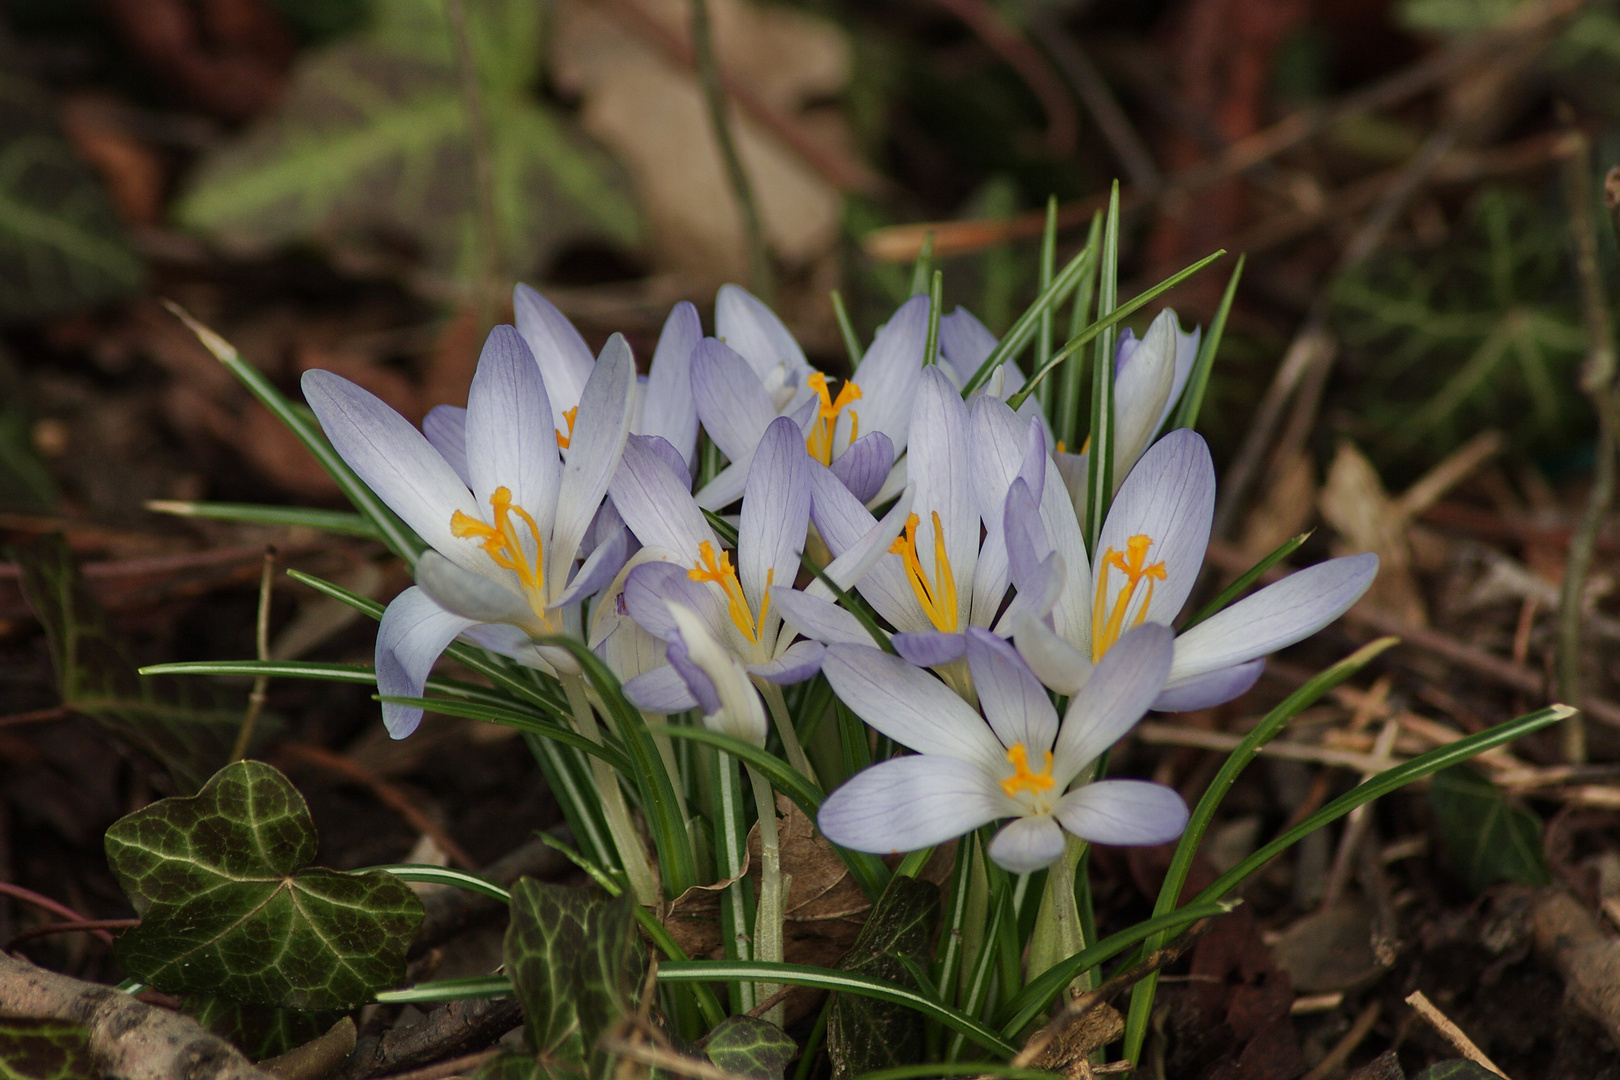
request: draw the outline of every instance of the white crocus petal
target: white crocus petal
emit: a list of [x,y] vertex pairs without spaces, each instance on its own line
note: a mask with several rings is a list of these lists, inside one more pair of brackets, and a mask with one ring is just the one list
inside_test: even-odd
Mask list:
[[625,445],[620,463],[609,487],[614,505],[630,530],[644,546],[668,551],[690,565],[697,557],[701,544],[706,542],[718,550],[718,543],[711,527],[688,491],[651,446],[638,439],[630,439]]
[[[908,452],[909,470],[916,483],[915,507],[919,518],[915,544],[917,559],[931,583],[941,581],[946,574],[954,579],[957,595],[954,630],[968,626],[975,568],[980,544],[980,518],[973,492],[969,461],[966,406],[947,377],[934,366],[923,373],[910,431]],[[933,514],[938,514],[949,571],[936,565]],[[901,630],[953,629],[929,625],[913,596],[914,625],[896,625]]]
[[970,762],[990,777],[1007,771],[1006,751],[976,711],[937,679],[900,658],[869,647],[850,645],[831,645],[823,658],[822,671],[842,702],[875,729],[907,747],[925,754],[939,754]]
[[548,389],[552,412],[551,427],[567,432],[566,411],[578,405],[593,368],[593,359],[586,343],[571,322],[530,286],[519,284],[514,289],[513,302],[516,328],[527,344]]
[[1017,810],[990,776],[974,765],[950,756],[928,754],[891,759],[858,773],[826,798],[817,814],[817,826],[829,840],[846,848],[880,854],[921,850],[961,835]]
[[679,452],[686,464],[689,476],[696,472],[695,450],[699,424],[691,387],[691,357],[703,335],[697,309],[689,302],[683,301],[674,305],[663,327],[650,364],[639,426],[635,429],[638,434],[662,436]]
[[705,717],[706,725],[757,746],[764,746],[768,728],[763,704],[740,660],[711,636],[698,616],[679,603],[669,603],[668,608],[691,660],[713,683],[721,704],[720,711]]
[[449,405],[439,405],[430,410],[424,418],[422,428],[424,435],[456,473],[466,487],[472,488],[466,457],[466,408]]
[[[864,565],[868,556],[877,556],[866,572],[857,579],[859,592],[881,616],[893,625],[909,629],[921,629],[925,623],[900,559],[886,557],[895,537],[899,536],[911,512],[923,513],[917,506],[914,487],[910,487],[912,510],[897,515],[898,507],[885,516],[884,522],[893,524],[897,530],[878,551],[864,550],[857,562]],[[812,497],[812,520],[837,561],[877,535],[878,522],[828,469],[813,461],[810,466]],[[832,593],[818,580],[806,588],[812,594],[828,597]]]
[[1058,731],[1058,716],[1045,690],[1010,645],[979,627],[969,627],[966,637],[966,658],[985,719],[1002,743],[1009,747],[1022,743],[1035,757],[1051,746]]
[[486,577],[466,570],[434,551],[423,552],[415,569],[417,584],[439,606],[456,615],[481,623],[502,623],[518,626],[536,637],[550,632],[535,616],[523,596]]
[[988,846],[987,852],[991,859],[1004,869],[1013,873],[1029,873],[1049,865],[1062,854],[1065,844],[1063,830],[1051,816],[1037,815],[1018,818],[1010,822],[995,835]]
[[558,489],[555,522],[547,555],[547,588],[561,592],[582,540],[616,471],[629,431],[636,369],[628,346],[621,334],[614,334],[604,347],[582,391],[569,451]]
[[1015,614],[1012,628],[1015,647],[1043,684],[1061,694],[1073,695],[1088,682],[1092,668],[1089,655],[1076,649],[1032,613],[1025,611]]
[[378,398],[340,376],[321,370],[308,370],[302,377],[300,386],[335,450],[366,484],[427,543],[448,555],[465,568],[481,573],[488,562],[480,550],[459,540],[451,533],[451,517],[457,510],[481,521],[484,515],[453,469],[416,428]]
[[809,366],[802,349],[778,317],[762,302],[738,285],[726,284],[718,290],[715,307],[716,336],[743,357],[754,371],[758,382],[770,389],[799,384],[792,376]]
[[792,685],[813,677],[819,671],[824,652],[824,644],[814,641],[797,641],[783,649],[773,658],[765,662],[745,664],[746,669],[752,677],[781,685]]
[[1113,845],[1151,845],[1169,842],[1182,835],[1189,817],[1188,808],[1178,793],[1163,785],[1131,780],[1103,780],[1083,786],[1065,795],[1055,808],[1054,814],[1068,831],[1090,842]]
[[1071,698],[1054,747],[1053,777],[1065,786],[1083,767],[1120,739],[1144,714],[1165,685],[1173,653],[1173,639],[1169,628],[1150,623],[1128,633],[1096,664],[1084,686]]
[[665,646],[663,641],[643,629],[623,608],[623,592],[630,574],[635,568],[648,562],[661,560],[661,553],[643,548],[632,556],[620,570],[598,603],[592,605],[592,620],[587,645],[600,656],[619,680],[624,682],[665,663]]
[[858,619],[848,611],[818,596],[794,590],[789,586],[775,586],[771,591],[772,603],[780,612],[787,625],[803,636],[828,644],[846,644],[858,646],[870,646],[874,641]]
[[1235,699],[1245,693],[1258,681],[1266,662],[1265,658],[1259,658],[1248,662],[1168,684],[1154,701],[1152,707],[1153,711],[1172,712],[1189,711],[1209,708]]
[[1378,556],[1370,553],[1327,561],[1301,570],[1232,605],[1187,631],[1177,639],[1175,663],[1169,676],[1174,682],[1239,664],[1300,641],[1337,618],[1367,590],[1377,572]]
[[691,385],[696,410],[712,441],[734,465],[741,465],[745,473],[747,463],[764,430],[780,412],[746,361],[723,341],[706,337],[695,347],[691,359]]
[[620,526],[608,538],[597,544],[562,591],[547,606],[547,610],[556,610],[576,603],[596,593],[609,584],[623,566],[631,547],[631,537],[627,530]]
[[[863,580],[886,554],[903,531],[913,504],[914,488],[908,486],[900,494],[888,512],[851,546],[847,547],[823,569],[823,574],[840,588],[846,590]],[[811,594],[828,600],[835,594],[819,576],[805,588]]]
[[[420,697],[433,664],[451,642],[475,621],[447,612],[418,587],[411,587],[400,593],[386,608],[379,625],[375,654],[375,671],[379,693],[384,696]],[[422,708],[386,703],[381,706],[386,727],[393,739],[403,739],[417,728],[423,712]]]
[[1117,490],[1156,432],[1171,393],[1176,367],[1177,327],[1175,314],[1167,309],[1156,317],[1141,341],[1117,373],[1115,389],[1116,412],[1113,490]]
[[790,418],[782,417],[772,422],[765,432],[752,459],[738,530],[736,574],[751,613],[764,624],[756,627],[762,643],[775,637],[767,632],[775,625],[763,603],[769,586],[776,583],[791,584],[797,574],[810,516],[809,458],[800,432]]
[[698,707],[697,703],[685,681],[671,665],[663,664],[624,681],[623,688],[626,698],[639,709],[648,712],[666,715],[683,712]]
[[848,408],[858,414],[860,433],[881,432],[888,436],[896,453],[906,446],[913,404],[922,374],[930,300],[926,295],[917,295],[903,304],[883,327],[879,328],[853,376],[862,393],[861,397]]
[[[488,336],[469,390],[465,440],[468,471],[474,495],[481,507],[489,507],[498,488],[508,489],[512,503],[534,517],[540,533],[537,537],[522,527],[517,530],[525,546],[525,558],[533,565],[539,564],[532,544],[551,533],[559,475],[558,442],[545,384],[526,344],[511,326],[496,326]],[[479,520],[490,522],[488,509]]]
[[1177,340],[1174,373],[1170,394],[1154,430],[1161,430],[1178,404],[1189,380],[1202,341],[1202,327],[1197,327],[1190,333],[1180,331],[1179,318],[1174,318],[1173,309],[1166,309],[1166,313],[1173,315]]

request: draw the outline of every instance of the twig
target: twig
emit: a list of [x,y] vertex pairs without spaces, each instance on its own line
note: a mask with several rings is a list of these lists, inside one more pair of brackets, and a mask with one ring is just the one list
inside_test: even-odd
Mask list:
[[26,725],[62,719],[69,715],[69,710],[64,706],[59,705],[0,717],[0,728]]
[[[256,656],[259,661],[267,662],[271,659],[269,641],[269,624],[275,560],[275,548],[267,545],[265,549],[256,622]],[[257,720],[266,702],[269,678],[262,675],[255,678],[248,698],[248,707],[234,745],[230,761],[235,762],[245,758],[251,746]]]
[[[1584,701],[1581,666],[1582,612],[1585,584],[1594,556],[1597,538],[1614,496],[1616,477],[1616,445],[1620,432],[1620,403],[1615,400],[1616,357],[1613,321],[1599,263],[1597,227],[1592,215],[1591,146],[1585,134],[1571,126],[1566,134],[1568,148],[1560,165],[1580,287],[1583,327],[1588,340],[1580,387],[1591,399],[1600,423],[1593,478],[1584,514],[1571,539],[1560,589],[1555,677],[1559,697],[1578,706]],[[1587,759],[1583,718],[1578,712],[1563,723],[1561,743],[1565,761],[1580,763]],[[1605,183],[1605,196],[1609,197],[1610,185]]]
[[404,1027],[395,1027],[382,1034],[364,1075],[368,1076],[421,1066],[487,1046],[522,1022],[521,1005],[515,997],[453,1001],[429,1013],[421,1022]]
[[1505,1078],[1507,1074],[1497,1066],[1448,1018],[1420,990],[1414,992],[1405,999],[1425,1020],[1463,1056],[1490,1071]]
[[[23,887],[0,880],[0,893],[25,902],[75,923],[87,923],[92,921],[85,916],[53,899]],[[104,929],[91,931],[106,944],[112,944],[113,936]]]
[[1040,102],[1047,118],[1046,150],[1054,156],[1067,156],[1073,152],[1078,130],[1078,118],[1073,104],[1063,83],[1044,56],[1037,50],[985,0],[933,0],[966,24],[982,42],[1008,64]]
[[[410,950],[413,957],[450,938],[482,917],[505,911],[504,905],[492,898],[462,889],[446,889],[433,892],[423,899],[424,919]],[[480,876],[498,885],[509,886],[520,877],[548,878],[573,865],[558,850],[539,839],[533,839],[479,871]]]
[[92,1051],[103,1074],[131,1080],[172,1080],[177,1077],[206,1077],[210,1080],[275,1080],[271,1075],[256,1068],[232,1046],[185,1015],[156,1008],[104,985],[85,982],[36,967],[25,960],[0,954],[0,1015],[46,1017],[75,1021],[88,1027]]
[[447,9],[454,39],[471,149],[473,190],[478,236],[483,258],[479,260],[480,279],[476,293],[480,331],[494,324],[500,301],[503,261],[495,198],[495,187],[490,133],[482,101],[480,76],[471,47],[465,0],[449,0]]
[[774,289],[762,221],[749,177],[739,154],[728,115],[726,96],[714,50],[707,0],[689,0],[691,13],[691,33],[696,68],[709,113],[711,128],[742,223],[749,259],[752,285],[756,294],[767,303],[771,301]]
[[1037,38],[1085,105],[1134,187],[1146,194],[1156,192],[1164,180],[1149,150],[1138,134],[1104,78],[1080,45],[1056,17],[1046,14],[1036,18],[1033,25]]
[[[1347,885],[1354,870],[1358,853],[1370,823],[1370,804],[1364,804],[1353,809],[1348,816],[1323,893],[1321,907],[1325,910],[1333,906]],[[1372,754],[1373,758],[1387,758],[1400,731],[1400,723],[1393,717],[1386,720],[1376,740]],[[1370,780],[1379,770],[1368,769],[1362,772],[1361,783]]]
[[[1381,771],[1402,764],[1405,759],[1392,757],[1385,753],[1366,753],[1289,741],[1274,741],[1259,749],[1262,756],[1302,761],[1365,772]],[[1234,734],[1154,721],[1142,721],[1133,731],[1144,743],[1194,747],[1228,753],[1242,743],[1242,737]]]
[[86,919],[42,924],[29,929],[18,934],[5,944],[3,951],[10,952],[19,944],[27,940],[64,933],[102,931],[104,936],[106,931],[126,929],[139,925],[141,920],[137,919],[113,919],[93,920]]
[[1336,1074],[1355,1050],[1373,1029],[1381,1010],[1381,1003],[1375,1000],[1360,1013],[1345,1034],[1328,1052],[1301,1080],[1324,1080]]
[[386,1080],[443,1080],[443,1078],[473,1075],[480,1066],[502,1052],[498,1047],[447,1061],[439,1062],[411,1071],[387,1075]]

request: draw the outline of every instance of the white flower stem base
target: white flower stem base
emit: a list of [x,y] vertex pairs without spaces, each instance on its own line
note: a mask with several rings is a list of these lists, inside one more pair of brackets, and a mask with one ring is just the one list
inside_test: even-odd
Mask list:
[[[659,885],[633,822],[618,779],[611,766],[592,755],[590,765],[608,828],[633,892],[639,903],[645,906],[655,906],[661,898]],[[600,731],[582,677],[575,675],[563,675],[562,680],[578,731],[595,742],[601,743]]]

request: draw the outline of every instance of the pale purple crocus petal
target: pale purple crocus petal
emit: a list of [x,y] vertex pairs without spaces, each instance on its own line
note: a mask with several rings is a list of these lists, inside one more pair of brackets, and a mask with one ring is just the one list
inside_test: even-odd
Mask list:
[[1154,430],[1162,430],[1185,390],[1201,344],[1202,328],[1197,326],[1190,334],[1180,330],[1179,319],[1176,319],[1176,352],[1173,379],[1169,397]]
[[542,657],[539,649],[526,632],[515,626],[501,623],[484,623],[470,626],[460,636],[487,650],[515,660],[529,667],[545,671],[554,676],[558,671],[549,659],[557,650],[547,650],[547,657]]
[[998,775],[1006,770],[1006,750],[995,738],[981,717],[938,679],[900,658],[870,647],[847,645],[828,646],[821,669],[840,699],[872,727],[905,746],[925,754],[941,754],[971,763],[986,775]]
[[323,370],[309,370],[300,379],[304,395],[336,451],[368,487],[428,544],[441,551],[465,568],[477,571],[488,563],[482,551],[455,538],[449,523],[456,510],[482,521],[484,515],[454,470],[415,427],[375,396],[343,378]]
[[791,585],[797,574],[810,516],[811,495],[808,468],[810,461],[803,438],[791,418],[779,417],[768,426],[753,456],[739,522],[736,573],[751,612],[760,613],[767,588],[777,582]]
[[[812,498],[812,519],[823,540],[835,556],[834,567],[847,555],[858,550],[857,545],[881,535],[877,530],[880,524],[866,508],[824,467],[813,461],[810,466]],[[884,531],[890,526],[897,527],[888,542],[875,550],[861,549],[860,563],[876,557],[865,574],[857,578],[859,592],[881,616],[895,626],[915,624],[918,617],[918,606],[899,559],[886,558],[890,546],[903,529],[910,511],[896,515],[892,509],[884,520]],[[824,585],[817,581],[807,587],[813,594],[829,595]],[[915,488],[910,488],[912,507],[916,507]],[[849,588],[842,577],[837,577],[841,588]]]
[[768,424],[779,414],[769,395],[742,357],[725,343],[712,338],[704,338],[695,348],[691,358],[691,386],[697,412],[710,438],[733,463],[747,462]]
[[888,436],[896,452],[906,446],[913,404],[922,373],[930,304],[928,296],[919,294],[901,305],[887,323],[878,330],[853,376],[863,396],[849,407],[859,415],[859,424],[861,432],[881,432]]
[[668,601],[676,601],[698,614],[710,636],[722,637],[729,622],[721,601],[710,586],[691,579],[687,570],[676,563],[648,561],[632,569],[626,578],[622,594],[626,612],[649,633],[667,642],[675,638],[677,627],[668,613]]
[[[853,544],[847,547],[823,569],[823,574],[842,589],[846,589],[863,580],[889,550],[903,531],[913,502],[914,489],[908,487],[901,491],[888,511],[861,537]],[[829,599],[835,594],[819,576],[807,586],[807,592]]]
[[893,467],[895,456],[894,444],[883,431],[872,431],[862,435],[845,449],[830,465],[830,469],[858,501],[865,505],[878,493]]
[[861,501],[857,499],[830,470],[813,461],[810,470],[810,484],[812,495],[811,518],[823,540],[835,557],[841,555],[869,533],[877,520]]
[[487,577],[462,568],[436,551],[430,550],[423,553],[415,568],[416,584],[440,607],[456,615],[481,623],[503,623],[527,628],[533,633],[543,633],[545,629],[522,595]]
[[779,685],[792,685],[810,678],[819,672],[825,649],[822,643],[815,641],[798,641],[791,645],[775,658],[765,662],[745,665],[747,672],[751,675]]
[[629,439],[625,444],[619,466],[608,488],[615,507],[629,529],[645,547],[665,550],[685,560],[696,561],[701,543],[708,542],[718,550],[718,543],[711,527],[690,494],[666,461],[645,440]]
[[[711,728],[762,747],[769,731],[763,703],[741,662],[709,633],[698,615],[679,603],[669,603],[669,611],[677,625],[678,639],[688,660],[708,677],[720,701],[720,708],[716,710],[705,707],[705,724]],[[700,702],[705,701],[687,672],[677,664],[677,669],[687,676],[689,687]],[[669,651],[673,665],[677,649],[672,641]]]
[[430,443],[440,454],[470,490],[471,486],[466,458],[466,408],[450,405],[438,405],[429,411],[423,421],[423,433]]
[[1001,829],[992,839],[986,852],[997,865],[1010,872],[1021,874],[1033,872],[1049,865],[1063,853],[1065,842],[1063,830],[1052,817],[1043,815],[1016,818]]
[[1326,561],[1296,572],[1217,613],[1179,637],[1170,679],[1177,681],[1242,663],[1302,640],[1333,621],[1359,599],[1373,581],[1378,567],[1378,556],[1368,553]]
[[638,434],[665,438],[685,461],[687,476],[694,474],[696,464],[695,453],[699,423],[691,387],[691,356],[703,335],[697,309],[689,301],[676,303],[666,320],[651,361]]
[[846,848],[878,854],[898,853],[930,847],[966,833],[1017,810],[984,771],[972,764],[949,756],[926,754],[892,759],[858,773],[826,798],[817,814],[817,826],[830,841]]
[[[1035,584],[1043,562],[1052,554],[1051,545],[1030,487],[1022,477],[1017,477],[1008,488],[1002,516],[1011,582],[1023,595]],[[1037,608],[1037,613],[1043,616],[1047,612]]]
[[967,662],[985,719],[1004,745],[1023,744],[1034,758],[1052,746],[1059,727],[1057,714],[1045,690],[1011,645],[985,630],[971,626],[966,633]]
[[1231,701],[1245,693],[1257,682],[1267,661],[1263,657],[1245,663],[1169,683],[1154,701],[1152,707],[1154,711],[1177,712],[1208,708]]
[[1173,637],[1169,629],[1150,622],[1126,634],[1093,668],[1084,686],[1071,698],[1054,747],[1053,778],[1065,786],[1090,762],[1120,739],[1143,716],[1165,685],[1173,654]]
[[[468,394],[466,453],[473,494],[480,506],[492,505],[493,492],[503,487],[509,490],[511,501],[534,518],[540,534],[533,537],[525,527],[516,531],[532,564],[537,562],[535,544],[551,532],[558,493],[559,463],[556,431],[551,425],[552,411],[543,381],[527,346],[513,327],[497,325],[487,338]],[[487,510],[482,520],[490,521]]]
[[[968,450],[966,409],[960,396],[943,373],[932,366],[923,373],[913,415],[908,447],[909,471],[916,485],[915,512],[920,516],[916,537],[917,559],[930,581],[937,580],[940,570],[935,564],[933,513],[938,513],[951,574],[957,583],[957,627],[967,626],[973,589],[961,587],[973,581],[980,543],[980,517],[973,493]],[[912,596],[913,624],[926,619]],[[925,629],[925,625],[908,626],[896,623],[900,629]]]
[[1054,808],[1054,814],[1068,831],[1090,842],[1112,845],[1154,845],[1168,842],[1182,835],[1189,817],[1188,808],[1179,794],[1167,786],[1136,780],[1104,780],[1085,785],[1065,795]]
[[751,462],[751,452],[743,461],[727,465],[712,479],[695,493],[695,502],[701,509],[716,512],[736,502],[742,495],[746,486],[747,470]]
[[[451,642],[475,621],[446,612],[418,587],[411,587],[400,593],[384,611],[378,630],[375,657],[375,672],[379,693],[384,696],[420,697],[433,664]],[[419,723],[423,712],[422,708],[386,703],[381,706],[386,727],[393,738],[402,739],[412,733]]]
[[[1203,438],[1187,428],[1169,432],[1146,452],[1121,487],[1109,511],[1092,565],[1095,587],[1105,591],[1103,608],[1106,619],[1127,579],[1120,570],[1104,568],[1109,552],[1125,555],[1130,538],[1145,534],[1152,541],[1145,558],[1148,565],[1163,562],[1166,579],[1155,581],[1145,617],[1148,621],[1169,624],[1180,610],[1196,582],[1208,544],[1214,507],[1215,481],[1213,463]],[[1123,625],[1135,623],[1149,584],[1144,580],[1137,589]],[[1094,635],[1103,628],[1092,627]]]
[[741,287],[727,283],[718,290],[715,307],[716,336],[744,359],[755,373],[755,381],[769,386],[782,381],[784,376],[809,366],[802,349],[785,326],[769,307]]
[[634,677],[622,684],[626,698],[639,709],[648,712],[666,715],[684,712],[699,706],[681,674],[672,665],[664,664]]
[[800,635],[828,644],[849,644],[859,646],[869,646],[873,644],[871,636],[856,617],[843,608],[821,597],[797,591],[788,586],[777,585],[771,591],[772,605],[780,611],[785,623]]
[[547,607],[553,610],[575,603],[600,591],[614,579],[630,554],[631,535],[622,526],[597,545],[563,590]]
[[661,436],[630,434],[626,443],[638,443],[655,454],[681,483],[684,490],[690,491],[692,476],[686,461],[672,443]]
[[556,516],[547,558],[547,580],[562,585],[581,542],[617,470],[628,435],[634,399],[635,367],[629,346],[621,334],[611,335],[591,372],[581,396],[568,455],[558,489]]
[[1009,621],[1015,646],[1042,684],[1062,694],[1073,695],[1086,684],[1093,669],[1088,655],[1075,648],[1031,611],[1009,612],[1014,617]]
[[705,716],[716,714],[724,707],[715,684],[705,671],[691,659],[683,640],[676,634],[668,644],[666,656],[672,671],[677,673],[695,704]]
[[998,340],[966,308],[958,307],[954,312],[941,318],[939,324],[939,353],[957,375],[957,385],[965,384],[995,348]]
[[1156,317],[1141,341],[1117,367],[1115,390],[1114,469],[1113,485],[1115,491],[1146,448],[1157,428],[1170,396],[1175,370],[1177,335],[1176,316],[1166,309]]
[[963,634],[930,630],[926,631],[896,633],[891,636],[891,643],[898,654],[909,663],[921,667],[938,667],[963,658],[966,650],[966,640]]
[[514,289],[513,302],[516,328],[527,344],[546,386],[553,413],[552,424],[554,429],[567,430],[566,411],[578,405],[595,363],[588,346],[572,323],[548,301],[527,285],[519,284]]

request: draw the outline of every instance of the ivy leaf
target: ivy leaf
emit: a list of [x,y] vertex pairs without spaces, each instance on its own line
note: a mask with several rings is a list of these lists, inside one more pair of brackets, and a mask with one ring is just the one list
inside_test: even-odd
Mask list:
[[351,1008],[367,1002],[377,990],[403,981],[406,950],[422,919],[422,904],[407,885],[385,872],[349,873],[308,866],[318,842],[305,802],[290,782],[275,769],[257,761],[238,761],[219,771],[196,796],[164,799],[116,822],[104,837],[109,863],[143,920],[119,938],[115,954],[129,974],[167,992],[207,995],[307,1011]]
[[96,175],[78,158],[58,128],[52,104],[45,91],[22,74],[24,68],[8,38],[0,37],[0,320],[49,317],[120,298],[137,290],[144,281],[144,267],[125,243],[121,227]]
[[798,1054],[798,1045],[781,1028],[763,1019],[742,1015],[728,1017],[713,1029],[704,1048],[708,1056],[716,1066],[729,1073],[754,1080],[783,1080],[786,1066]]
[[338,1012],[306,1012],[210,997],[189,996],[182,999],[181,1008],[211,1032],[233,1043],[251,1060],[260,1061],[286,1052],[324,1034],[342,1015]]
[[1442,843],[1451,862],[1469,888],[1476,894],[1503,880],[1535,886],[1547,885],[1550,880],[1542,848],[1542,822],[1533,812],[1510,805],[1500,789],[1469,765],[1459,765],[1434,773],[1428,797],[1439,826]]
[[[874,907],[853,947],[839,966],[844,970],[872,976],[914,989],[920,989],[911,971],[913,966],[926,971],[931,943],[940,910],[939,888],[931,883],[896,875]],[[832,995],[827,1030],[827,1046],[833,1069],[833,1080],[843,1080],[879,1069],[911,1064],[922,1058],[922,1017],[906,1007],[840,993]]]
[[89,1032],[85,1026],[66,1020],[15,1018],[0,1018],[0,1080],[92,1080],[101,1074],[92,1057]]
[[[470,131],[455,47],[442,0],[389,0],[373,3],[370,29],[301,61],[279,106],[238,139],[205,157],[175,211],[182,222],[232,247],[254,251],[314,239],[397,263],[400,239],[419,253],[436,274],[470,282],[487,264],[479,253]],[[541,267],[551,252],[570,240],[603,237],[628,246],[640,235],[636,209],[621,174],[609,157],[531,93],[539,74],[543,6],[528,0],[471,0],[466,4],[469,44],[480,79],[503,267],[520,277]]]
[[1435,1064],[1413,1078],[1413,1080],[1502,1080],[1497,1074],[1472,1061],[1461,1059],[1455,1059]]
[[90,717],[118,738],[163,764],[180,790],[193,793],[227,759],[242,717],[242,707],[220,708],[213,702],[196,703],[197,687],[180,679],[141,677],[120,642],[107,628],[104,612],[83,583],[64,538],[50,534],[10,546],[6,552],[20,567],[23,592],[46,634],[64,707]]

